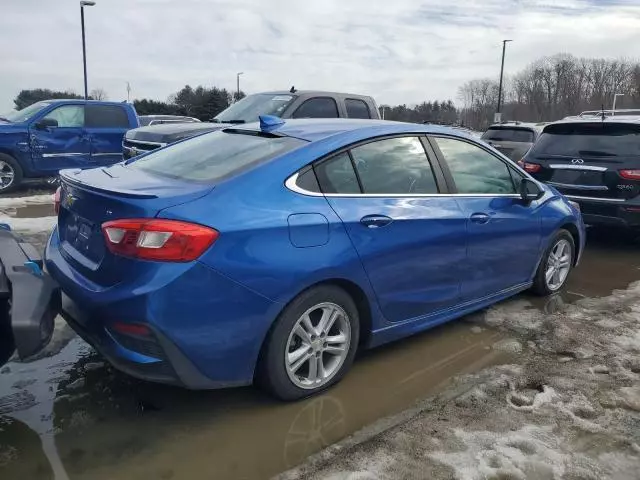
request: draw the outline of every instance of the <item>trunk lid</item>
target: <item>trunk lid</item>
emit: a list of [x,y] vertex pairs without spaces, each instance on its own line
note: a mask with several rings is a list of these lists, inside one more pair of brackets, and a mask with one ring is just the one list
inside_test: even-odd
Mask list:
[[66,170],[61,172],[61,191],[58,224],[62,254],[69,263],[84,276],[102,286],[114,285],[127,277],[132,268],[138,261],[113,255],[107,249],[101,228],[103,222],[124,218],[153,218],[163,209],[192,201],[205,195],[211,191],[212,185],[185,182],[157,176],[139,169],[132,169],[123,164],[117,164],[110,167],[87,170]]

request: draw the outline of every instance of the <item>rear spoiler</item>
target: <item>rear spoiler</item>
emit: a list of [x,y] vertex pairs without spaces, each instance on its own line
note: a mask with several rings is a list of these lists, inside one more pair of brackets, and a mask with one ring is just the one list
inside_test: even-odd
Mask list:
[[[128,198],[149,199],[158,198],[157,195],[122,189],[115,188],[110,186],[108,189],[104,189],[78,180],[75,176],[83,170],[77,169],[72,169],[70,170],[64,170],[59,173],[61,180],[66,183],[99,193],[110,194],[116,194]],[[105,175],[110,176],[103,167],[101,170]]]

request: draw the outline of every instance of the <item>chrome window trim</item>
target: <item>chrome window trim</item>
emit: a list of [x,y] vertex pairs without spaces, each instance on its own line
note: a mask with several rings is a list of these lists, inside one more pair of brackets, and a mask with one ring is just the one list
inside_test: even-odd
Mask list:
[[607,186],[597,186],[581,185],[569,184],[553,182],[546,182],[550,185],[556,187],[572,189],[586,190],[597,191],[607,191],[609,190]]
[[601,198],[587,197],[583,196],[569,195],[563,195],[567,198],[573,200],[581,200],[598,202],[607,203],[625,203],[626,199]]
[[91,155],[95,157],[103,156],[122,155],[122,152],[103,152],[101,153],[92,153]]
[[308,196],[317,197],[326,197],[333,198],[337,197],[354,198],[411,198],[466,197],[482,197],[521,198],[519,194],[479,194],[457,193],[417,194],[351,194],[329,193],[325,194],[318,192],[312,192],[301,188],[296,184],[299,174],[297,171],[285,181],[285,186],[293,192]]
[[553,169],[581,170],[603,172],[609,170],[605,167],[595,166],[583,165],[561,164],[552,164],[548,166]]

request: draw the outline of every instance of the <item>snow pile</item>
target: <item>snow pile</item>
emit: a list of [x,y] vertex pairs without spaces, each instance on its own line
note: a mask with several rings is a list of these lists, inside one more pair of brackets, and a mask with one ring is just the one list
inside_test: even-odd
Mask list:
[[0,198],[0,210],[3,210],[11,208],[18,208],[33,205],[53,204],[53,194],[44,194],[34,195],[26,197],[22,197]]
[[5,217],[0,214],[0,223],[8,224],[14,231],[35,233],[44,232],[51,232],[57,221],[57,216],[50,216],[35,218],[25,218]]

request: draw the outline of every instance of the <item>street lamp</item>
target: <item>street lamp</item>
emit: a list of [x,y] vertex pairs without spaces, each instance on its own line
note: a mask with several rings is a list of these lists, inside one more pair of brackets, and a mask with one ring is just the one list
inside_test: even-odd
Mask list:
[[626,95],[622,93],[617,93],[613,95],[615,96],[614,97],[612,109],[612,116],[615,116],[616,105],[617,101],[617,97]]
[[84,97],[86,101],[88,98],[87,71],[86,54],[85,29],[84,16],[84,6],[93,6],[97,3],[94,1],[90,1],[82,0],[80,2],[81,18],[82,40],[83,56],[84,78]]
[[240,76],[243,75],[244,72],[238,72],[237,75],[237,92],[236,101],[240,100]]
[[502,58],[500,76],[499,87],[498,98],[497,109],[496,120],[501,122],[501,115],[502,93],[503,82],[504,64],[505,59],[506,43],[514,41],[508,39],[503,41]]

